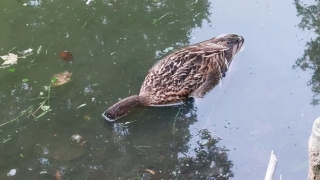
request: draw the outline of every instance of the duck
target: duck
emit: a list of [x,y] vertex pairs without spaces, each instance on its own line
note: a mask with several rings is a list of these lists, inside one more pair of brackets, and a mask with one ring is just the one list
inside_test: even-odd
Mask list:
[[139,94],[127,97],[114,104],[102,113],[102,117],[108,121],[113,122],[128,114],[132,109],[141,106],[172,106],[182,104],[189,98],[202,98],[212,89],[218,84],[225,75],[228,70],[231,63],[235,56],[241,49],[244,43],[244,37],[234,34],[223,34],[208,40],[181,48],[171,53],[160,60],[153,65],[148,72],[141,87]]

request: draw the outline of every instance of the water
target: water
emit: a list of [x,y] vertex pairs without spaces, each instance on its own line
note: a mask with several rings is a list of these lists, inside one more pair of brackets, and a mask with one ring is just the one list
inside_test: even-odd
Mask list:
[[[317,42],[306,44],[311,38],[317,39],[317,31],[297,26],[308,13],[302,9],[316,2],[309,1],[302,2],[301,16],[297,16],[298,12],[294,2],[286,1],[200,1],[194,0],[160,1],[156,0],[144,1],[112,1],[102,0],[73,2],[58,0],[47,1],[37,0],[17,0],[0,2],[0,55],[6,55],[11,48],[13,53],[30,48],[34,49],[34,54],[24,59],[19,59],[13,74],[6,69],[0,69],[0,110],[1,114],[0,123],[6,122],[17,117],[21,112],[31,106],[37,108],[41,100],[29,100],[37,97],[54,74],[65,71],[73,72],[72,81],[60,87],[51,88],[50,106],[52,110],[37,120],[25,114],[12,123],[1,126],[0,139],[0,177],[5,180],[9,171],[15,168],[16,174],[9,179],[53,179],[57,170],[61,173],[61,179],[111,179],[150,178],[150,173],[144,173],[146,168],[156,172],[154,179],[204,179],[209,176],[218,179],[263,179],[272,149],[279,160],[275,177],[281,176],[286,179],[304,179],[307,174],[307,144],[313,121],[319,114],[319,107],[315,103],[319,93],[317,77]],[[133,111],[118,123],[110,124],[102,120],[101,113],[118,100],[137,93],[147,71],[154,63],[173,49],[205,40],[224,33],[237,33],[245,38],[244,50],[237,56],[221,85],[214,89],[202,99],[192,100],[179,107],[149,108],[139,108]],[[65,62],[58,57],[59,51],[71,51],[75,59],[71,62]],[[72,141],[71,136],[77,134],[84,138],[80,142]],[[304,68],[309,67],[303,72],[300,67],[292,68],[297,63]],[[40,54],[35,51],[41,46]],[[77,109],[82,103],[86,105]]]

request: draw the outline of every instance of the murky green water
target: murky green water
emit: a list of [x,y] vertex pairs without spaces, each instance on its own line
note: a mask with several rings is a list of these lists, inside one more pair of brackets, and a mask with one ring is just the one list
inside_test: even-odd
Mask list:
[[[0,127],[0,179],[55,179],[55,172],[59,171],[62,179],[150,179],[151,174],[144,171],[150,169],[156,172],[153,179],[229,179],[263,179],[272,149],[279,160],[275,178],[281,176],[286,179],[304,179],[307,174],[307,143],[313,121],[319,114],[319,106],[316,105],[319,98],[319,28],[320,20],[311,18],[319,11],[316,6],[307,12],[308,6],[317,2],[300,2],[303,6],[296,8],[294,1],[245,1],[151,0],[147,1],[127,0],[64,1],[60,0],[45,1],[41,0],[0,1],[0,56],[15,48],[10,52],[22,56],[17,52],[30,48],[34,49],[33,54],[24,59],[18,59],[14,72],[9,72],[8,68],[0,69],[0,123],[4,123],[17,117],[24,110],[32,106],[34,112],[39,106],[40,100],[29,100],[37,97],[54,74],[65,71],[73,72],[72,81],[62,86],[51,88],[50,108],[52,110],[37,120],[26,113],[15,121]],[[153,108],[140,108],[135,110],[118,123],[110,124],[101,118],[101,113],[119,99],[138,93],[145,75],[152,64],[166,55],[168,49],[177,48],[213,37],[223,33],[237,33],[245,38],[244,50],[237,56],[222,84],[214,89],[203,99],[197,99],[179,107]],[[59,52],[66,50],[72,52],[74,60],[70,62],[63,61],[58,57]],[[72,141],[71,136],[77,134],[83,136],[81,142]],[[16,170],[15,176],[7,177],[7,173],[12,169]],[[302,19],[304,23],[298,26]]]

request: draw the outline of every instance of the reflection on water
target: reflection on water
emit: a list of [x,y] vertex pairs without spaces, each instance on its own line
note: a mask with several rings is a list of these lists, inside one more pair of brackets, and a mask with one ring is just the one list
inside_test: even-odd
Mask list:
[[302,17],[300,22],[299,27],[303,29],[312,30],[318,36],[315,38],[310,40],[306,45],[306,49],[302,57],[297,59],[295,67],[299,67],[304,70],[310,69],[313,73],[311,79],[308,83],[314,93],[311,104],[315,105],[319,105],[320,99],[319,94],[320,96],[320,27],[320,1],[316,1],[316,4],[308,5],[303,3],[298,0],[295,0],[296,10],[297,8],[298,16]]

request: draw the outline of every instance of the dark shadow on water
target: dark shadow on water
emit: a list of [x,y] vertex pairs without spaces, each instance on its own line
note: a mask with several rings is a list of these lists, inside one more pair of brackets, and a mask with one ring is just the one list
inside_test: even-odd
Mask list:
[[320,1],[316,0],[315,4],[309,5],[303,4],[298,0],[294,1],[298,14],[298,16],[302,17],[299,27],[303,29],[312,30],[317,36],[316,38],[312,39],[306,44],[306,48],[302,57],[296,60],[296,64],[293,66],[294,68],[299,67],[303,70],[312,70],[312,75],[311,79],[308,84],[311,88],[312,92],[314,92],[311,103],[313,105],[319,105],[320,99],[319,94],[320,96]]
[[[189,99],[185,104],[176,107],[148,108],[142,115],[149,117],[142,120],[137,120],[129,123],[122,120],[116,123],[105,122],[106,129],[113,132],[112,138],[114,142],[121,146],[119,151],[113,154],[120,153],[119,158],[125,158],[127,162],[132,162],[130,170],[135,169],[139,176],[143,179],[195,179],[227,179],[234,176],[231,170],[233,165],[227,156],[228,149],[218,146],[219,139],[212,137],[207,129],[199,130],[197,134],[191,134],[189,127],[197,121],[196,110],[193,105],[193,99]],[[190,146],[189,142],[192,137],[196,137],[197,141],[195,146]],[[154,170],[156,174],[152,175],[144,169]],[[118,159],[114,159],[114,162],[118,162]],[[132,119],[133,115],[127,119]],[[123,168],[117,167],[116,170]],[[173,117],[171,118],[163,118],[165,117]]]

